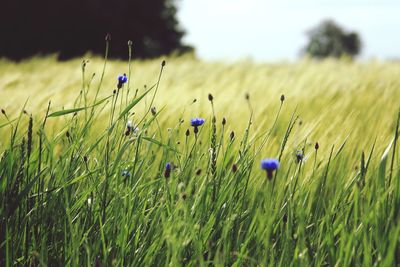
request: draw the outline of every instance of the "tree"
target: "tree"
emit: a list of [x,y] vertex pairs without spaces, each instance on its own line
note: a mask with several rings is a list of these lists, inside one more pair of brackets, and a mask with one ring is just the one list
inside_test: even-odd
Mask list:
[[58,53],[60,59],[67,59],[76,56],[80,56],[89,51],[95,54],[104,54],[104,38],[108,32],[112,37],[110,52],[111,57],[122,58],[127,58],[127,41],[132,39],[134,56],[138,58],[153,57],[171,53],[176,51],[180,53],[188,51],[192,48],[181,43],[184,32],[179,26],[176,16],[177,9],[173,0],[75,0],[38,0],[34,1],[14,0],[4,0],[0,6],[0,56],[16,59],[20,59],[38,54]]
[[306,53],[316,58],[335,57],[337,58],[345,55],[353,57],[359,54],[361,50],[361,41],[359,35],[355,32],[347,32],[344,30],[334,22],[330,20],[326,20],[321,23],[315,28],[310,30],[307,34],[309,38],[308,43],[304,49]]

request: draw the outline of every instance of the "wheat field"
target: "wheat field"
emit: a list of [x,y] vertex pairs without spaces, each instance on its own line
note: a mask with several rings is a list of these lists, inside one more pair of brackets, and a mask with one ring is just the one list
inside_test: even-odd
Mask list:
[[[400,64],[395,62],[334,60],[314,61],[306,58],[294,63],[258,63],[247,60],[232,62],[204,62],[190,55],[166,58],[144,61],[127,61],[107,60],[87,55],[84,62],[80,59],[57,63],[55,57],[34,58],[17,63],[0,60],[0,116],[1,266],[22,265],[65,266],[360,266],[390,266],[400,264],[400,162],[398,141],[400,97]],[[269,179],[259,164],[263,158],[276,158],[280,164]],[[196,135],[190,123],[191,118],[205,118]],[[127,74],[128,82],[117,88],[117,76]],[[132,122],[134,129],[127,129],[128,120]]]

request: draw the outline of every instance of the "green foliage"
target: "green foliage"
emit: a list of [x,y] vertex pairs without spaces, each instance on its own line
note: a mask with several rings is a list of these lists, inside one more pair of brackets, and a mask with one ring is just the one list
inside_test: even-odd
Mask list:
[[346,55],[347,56],[353,57],[359,54],[361,50],[361,41],[359,36],[356,32],[351,32],[347,33],[339,26],[331,20],[327,20],[322,22],[322,23],[313,29],[309,31],[308,35],[309,39],[308,43],[304,49],[306,53],[313,57],[319,58],[332,57],[338,58]]
[[[44,115],[40,112],[29,117],[21,110],[18,119],[0,123],[6,141],[0,155],[0,266],[24,265],[61,266],[279,266],[349,266],[398,265],[399,239],[400,171],[398,140],[400,113],[383,118],[375,114],[376,108],[371,106],[373,117],[391,122],[388,131],[391,142],[367,140],[366,154],[346,137],[342,138],[343,129],[335,129],[337,141],[314,148],[315,142],[309,144],[310,131],[318,131],[313,124],[307,130],[307,135],[298,135],[302,116],[301,107],[294,108],[292,97],[276,98],[272,111],[263,110],[261,120],[269,120],[257,130],[255,106],[248,96],[249,116],[243,116],[247,126],[238,129],[234,138],[227,138],[231,128],[237,121],[226,119],[222,125],[215,119],[222,116],[217,95],[210,97],[209,117],[196,135],[191,131],[186,135],[189,124],[181,119],[183,115],[174,112],[166,113],[167,108],[162,108],[157,112],[150,112],[157,94],[168,89],[159,86],[163,81],[163,63],[156,84],[136,95],[129,95],[129,84],[100,101],[87,99],[89,84],[83,75],[82,90],[71,109],[52,112],[50,104]],[[280,159],[282,165],[271,182],[259,167],[259,156],[276,156]],[[339,124],[332,119],[325,124],[319,121],[320,135],[329,130],[329,126]],[[171,162],[173,166],[169,179],[163,176],[166,162]],[[293,151],[298,149],[304,152],[304,159],[298,162],[293,156]],[[139,131],[126,131],[127,120],[133,120]],[[372,129],[372,134],[384,134],[383,129]],[[58,119],[58,128],[50,126]],[[345,127],[341,117],[339,126]],[[359,126],[361,134],[367,131]]]

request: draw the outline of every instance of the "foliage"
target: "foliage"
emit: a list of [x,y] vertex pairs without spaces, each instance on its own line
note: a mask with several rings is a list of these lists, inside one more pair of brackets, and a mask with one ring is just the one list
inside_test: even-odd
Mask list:
[[2,15],[0,19],[0,56],[18,60],[40,54],[58,53],[60,59],[66,59],[82,55],[89,51],[95,54],[103,54],[104,46],[101,41],[108,32],[114,41],[110,51],[111,58],[126,58],[127,41],[132,39],[135,57],[142,58],[149,58],[172,53],[176,51],[183,53],[192,49],[182,44],[182,39],[184,32],[179,26],[176,16],[176,7],[173,0],[154,0],[150,1],[136,0],[95,1],[91,0],[64,0],[52,1],[48,0],[26,1],[5,1],[1,2]]
[[[211,265],[260,266],[383,265],[398,265],[399,239],[400,170],[398,136],[399,65],[386,63],[357,64],[337,61],[301,62],[291,65],[262,65],[246,62],[232,65],[203,63],[187,58],[171,58],[166,66],[152,61],[129,63],[113,61],[103,65],[96,59],[82,63],[82,74],[77,71],[78,61],[58,63],[51,59],[34,59],[17,65],[4,61],[0,65],[3,75],[0,82],[5,97],[0,103],[4,108],[0,118],[0,204],[0,265],[99,266],[205,266]],[[272,156],[280,160],[279,168],[270,181],[260,166],[260,159]],[[206,118],[195,136],[190,120],[196,117]],[[126,72],[128,79],[118,91],[118,72]],[[24,106],[27,87],[33,97]],[[100,75],[88,75],[92,69],[100,69]],[[204,88],[216,88],[208,98]],[[22,112],[16,112],[12,105],[20,105]],[[37,71],[46,65],[48,72]],[[144,88],[143,82],[154,81]],[[248,94],[242,98],[244,87]]]
[[355,32],[346,32],[339,26],[335,22],[328,20],[323,22],[315,28],[309,31],[308,35],[309,39],[308,43],[305,48],[305,52],[313,57],[320,58],[331,57],[335,57],[337,58],[345,55],[353,57],[359,54],[361,50],[361,41],[359,35]]

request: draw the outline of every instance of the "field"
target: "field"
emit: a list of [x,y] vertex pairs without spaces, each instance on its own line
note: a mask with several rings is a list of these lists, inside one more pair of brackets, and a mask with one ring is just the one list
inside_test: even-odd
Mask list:
[[[89,61],[73,60],[59,63],[52,57],[31,59],[18,63],[0,60],[0,177],[1,205],[0,266],[24,265],[59,266],[381,266],[400,265],[400,161],[399,152],[400,64],[393,62],[352,62],[344,60],[313,61],[306,59],[294,63],[264,64],[245,60],[231,63],[198,61],[189,55],[171,58],[143,61],[117,61],[88,56]],[[281,164],[276,171],[262,169],[260,163],[263,158],[277,158]],[[190,122],[195,117],[205,118],[205,124],[194,128]],[[118,86],[117,76],[125,72],[129,81]]]

